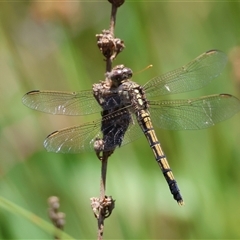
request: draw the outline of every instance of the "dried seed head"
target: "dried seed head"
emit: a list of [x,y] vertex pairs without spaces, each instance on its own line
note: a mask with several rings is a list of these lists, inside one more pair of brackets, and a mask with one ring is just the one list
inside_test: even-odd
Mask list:
[[49,207],[55,211],[57,211],[60,206],[59,199],[59,198],[55,196],[52,196],[48,198],[48,201]]
[[100,50],[104,56],[108,59],[111,58],[112,60],[125,48],[124,43],[121,39],[117,38],[115,38],[109,30],[103,30],[101,34],[96,34],[97,40],[97,45]]

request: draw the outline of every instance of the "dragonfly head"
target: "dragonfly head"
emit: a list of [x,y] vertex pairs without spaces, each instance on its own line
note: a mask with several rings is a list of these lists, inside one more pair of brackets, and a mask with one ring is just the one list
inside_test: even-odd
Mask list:
[[118,86],[123,82],[131,78],[133,73],[131,69],[126,67],[123,65],[118,65],[114,67],[111,72],[107,72],[106,75],[106,77],[112,80],[114,85],[116,85]]

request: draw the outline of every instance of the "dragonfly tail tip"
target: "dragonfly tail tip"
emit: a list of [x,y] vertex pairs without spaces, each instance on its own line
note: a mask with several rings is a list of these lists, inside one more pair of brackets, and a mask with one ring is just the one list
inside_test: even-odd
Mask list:
[[181,206],[185,205],[184,201],[183,200],[179,200],[181,201],[178,201],[178,205]]

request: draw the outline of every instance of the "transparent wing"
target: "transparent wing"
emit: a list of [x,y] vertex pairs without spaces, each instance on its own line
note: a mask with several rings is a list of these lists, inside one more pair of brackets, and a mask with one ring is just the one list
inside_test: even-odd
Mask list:
[[174,130],[201,129],[210,127],[221,121],[228,119],[239,111],[240,111],[240,100],[233,96],[228,94],[221,94],[219,95],[213,95],[201,97],[201,98],[185,100],[163,101],[150,101],[150,111],[152,120],[155,125],[160,128]]
[[132,121],[128,128],[128,130],[126,132],[122,143],[121,146],[123,146],[134,141],[143,136],[144,136],[144,134],[141,129],[135,116],[135,115],[132,114],[131,117],[132,117]]
[[[100,118],[100,120],[92,122],[77,126],[66,128],[52,133],[46,138],[44,142],[44,146],[47,150],[47,151],[59,153],[80,153],[86,151],[94,151],[94,143],[96,138],[102,139],[103,137],[101,129],[102,121]],[[122,142],[120,146],[122,146],[133,141],[142,136],[144,136],[135,118],[130,124],[125,134]],[[106,138],[106,141],[111,143],[105,151],[115,150],[114,149],[119,146],[119,141],[115,142]],[[106,126],[108,129],[115,128],[114,124]],[[108,120],[111,118],[111,115],[106,116]],[[134,116],[131,117],[134,118]]]
[[101,109],[94,97],[93,98],[92,90],[83,91],[77,92],[70,92],[48,91],[42,91],[34,90],[36,91],[31,91],[27,93],[23,96],[22,101],[25,105],[32,109],[44,112],[53,114],[70,115],[83,115],[95,113],[101,111]]
[[101,124],[101,120],[93,122],[77,126],[75,126],[56,131],[47,136],[47,137],[44,142],[44,146],[47,150],[47,151],[59,153],[78,153],[86,151],[90,151],[94,149],[93,147],[94,141],[96,138],[101,137],[101,131],[100,133]]
[[162,95],[170,94],[174,94],[184,92],[195,90],[201,88],[210,82],[213,78],[217,77],[225,66],[227,62],[227,56],[223,52],[215,50],[211,50],[204,53],[189,63],[182,67],[178,69],[169,72],[158,77],[152,79],[145,84],[144,87],[147,97],[154,97]]

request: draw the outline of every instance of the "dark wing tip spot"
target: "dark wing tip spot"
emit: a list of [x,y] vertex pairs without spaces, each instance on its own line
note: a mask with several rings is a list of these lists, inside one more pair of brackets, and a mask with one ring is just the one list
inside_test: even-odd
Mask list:
[[221,52],[220,51],[216,49],[213,49],[206,51],[206,54],[211,55],[209,54],[213,54],[217,52]]
[[220,94],[221,97],[232,97],[232,95],[230,94]]
[[29,91],[29,92],[24,95],[27,95],[36,94],[40,92],[39,90],[31,90],[33,91]]

